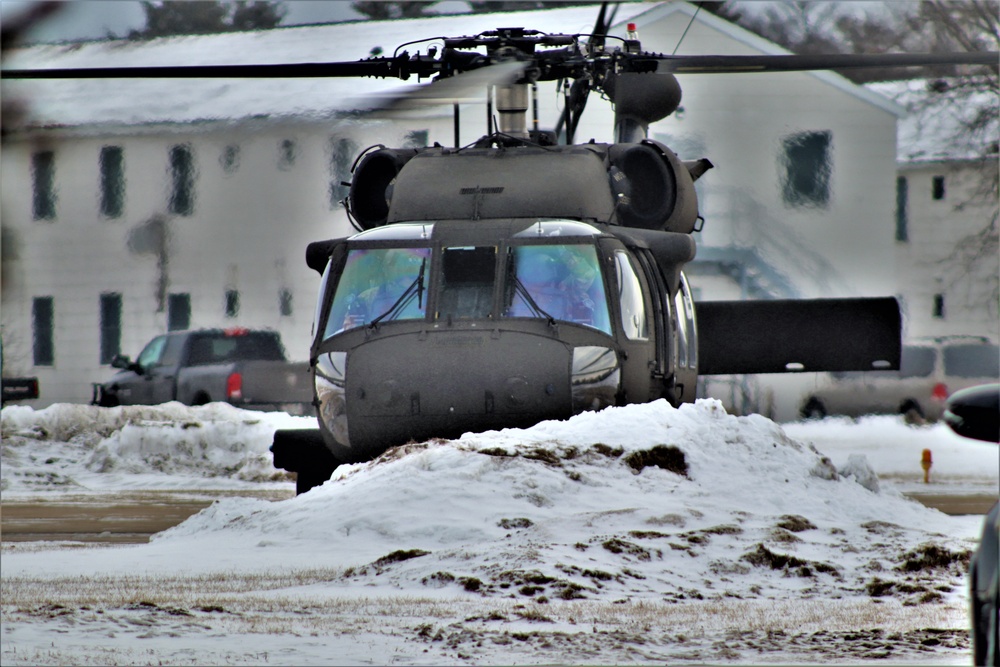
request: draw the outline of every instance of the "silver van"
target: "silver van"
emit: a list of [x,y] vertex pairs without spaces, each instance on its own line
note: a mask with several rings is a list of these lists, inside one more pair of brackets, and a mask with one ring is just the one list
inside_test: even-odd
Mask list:
[[946,399],[956,391],[975,385],[997,382],[1000,377],[1000,351],[997,344],[984,337],[972,336],[948,336],[933,338],[916,339],[903,345],[899,371],[876,371],[829,373],[824,381],[802,401],[800,412],[804,418],[821,418],[828,415],[845,415],[853,417],[870,414],[902,414],[914,422],[940,420]]

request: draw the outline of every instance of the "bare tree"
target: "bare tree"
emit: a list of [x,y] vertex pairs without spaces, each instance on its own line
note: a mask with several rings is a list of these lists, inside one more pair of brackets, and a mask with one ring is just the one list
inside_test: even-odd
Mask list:
[[438,0],[396,0],[392,1],[370,0],[358,0],[352,3],[352,8],[370,19],[377,20],[386,20],[404,18],[413,18],[426,15],[427,11]]
[[[882,13],[860,13],[847,3],[819,2],[768,3],[764,8],[743,2],[706,3],[703,7],[797,53],[880,53],[899,52],[1000,51],[1000,0],[924,0],[918,3],[885,3]],[[900,100],[917,119],[951,111],[957,119],[944,139],[963,159],[956,165],[972,182],[969,193],[954,205],[957,212],[969,210],[985,211],[982,225],[976,232],[958,238],[939,266],[949,287],[972,281],[986,281],[984,308],[996,314],[1000,300],[1000,281],[998,235],[1000,189],[997,172],[1000,100],[996,70],[988,67],[949,66],[932,68],[869,69],[840,72],[857,83],[921,78],[928,82],[922,94]]]
[[146,25],[141,30],[131,30],[128,39],[146,39],[165,36],[191,34],[209,34],[235,31],[269,29],[276,28],[286,14],[284,3],[265,0],[242,0],[234,2],[221,2],[213,0],[165,0],[155,1],[147,0],[141,3],[146,17]]

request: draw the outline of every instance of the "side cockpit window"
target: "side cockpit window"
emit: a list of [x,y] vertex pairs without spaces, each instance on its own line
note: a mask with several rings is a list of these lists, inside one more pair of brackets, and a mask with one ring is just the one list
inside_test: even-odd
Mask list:
[[623,331],[628,339],[635,340],[643,340],[648,339],[648,320],[640,281],[629,257],[624,251],[616,251],[615,255]]

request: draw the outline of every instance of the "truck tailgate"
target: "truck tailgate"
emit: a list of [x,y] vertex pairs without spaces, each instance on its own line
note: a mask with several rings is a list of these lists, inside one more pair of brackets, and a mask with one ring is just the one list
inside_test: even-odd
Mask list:
[[[273,408],[301,413],[302,407],[311,404],[313,395],[309,365],[307,362],[262,361],[245,361],[238,364],[239,371],[242,375],[242,394],[247,407],[261,407],[272,406]],[[297,410],[291,410],[292,406],[297,406]]]

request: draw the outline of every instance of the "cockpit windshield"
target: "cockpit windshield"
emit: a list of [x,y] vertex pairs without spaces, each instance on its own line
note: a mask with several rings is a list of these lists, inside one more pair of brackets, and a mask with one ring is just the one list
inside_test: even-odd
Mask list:
[[508,247],[506,263],[505,306],[503,313],[506,317],[529,317],[568,321],[592,327],[611,335],[611,328],[607,300],[595,246],[587,244],[541,245],[520,245]]
[[427,302],[427,279],[430,266],[431,248],[427,247],[410,248],[358,248],[350,250],[331,305],[324,337],[329,337],[343,330],[384,321],[424,318]]
[[[540,221],[525,230],[487,245],[462,245],[423,236],[370,239],[371,231],[357,237],[360,247],[350,247],[339,271],[332,261],[323,282],[335,285],[333,297],[322,295],[320,303],[328,303],[323,340],[358,327],[403,320],[425,320],[451,323],[466,320],[521,318],[568,322],[590,327],[612,336],[609,302],[597,244],[598,230],[574,221]],[[407,233],[424,232],[424,226],[410,226]]]

